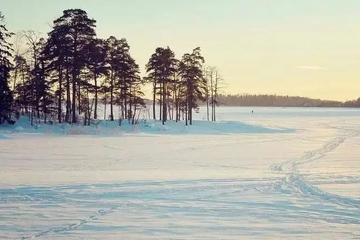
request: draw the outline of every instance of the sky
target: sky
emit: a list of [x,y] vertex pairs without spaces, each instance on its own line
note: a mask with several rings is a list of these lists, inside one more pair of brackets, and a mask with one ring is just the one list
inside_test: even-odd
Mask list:
[[169,46],[176,54],[177,58],[197,47],[201,47],[207,66],[216,66],[224,79],[223,93],[296,95],[317,98],[339,100],[357,99],[360,95],[360,0],[205,0],[63,0],[0,0],[0,10],[5,16],[9,31],[34,30],[46,35],[51,29],[52,21],[61,16],[64,9],[80,8],[88,12],[89,17],[97,20],[97,36],[105,39],[112,35],[118,38],[126,38],[131,46],[131,53],[141,67],[144,75],[144,66],[156,48]]

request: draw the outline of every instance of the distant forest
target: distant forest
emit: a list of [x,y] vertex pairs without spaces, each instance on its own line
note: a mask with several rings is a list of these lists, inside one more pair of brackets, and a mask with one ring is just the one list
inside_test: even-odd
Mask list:
[[217,99],[219,105],[232,106],[252,106],[275,107],[360,107],[360,97],[356,100],[343,102],[337,101],[314,99],[305,97],[293,96],[265,95],[260,95],[240,94],[234,95],[226,94],[219,94]]

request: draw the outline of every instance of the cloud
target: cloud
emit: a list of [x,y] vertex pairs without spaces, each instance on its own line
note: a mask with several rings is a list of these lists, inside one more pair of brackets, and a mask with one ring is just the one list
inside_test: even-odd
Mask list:
[[319,66],[299,66],[295,68],[299,69],[312,70],[326,70],[326,68]]

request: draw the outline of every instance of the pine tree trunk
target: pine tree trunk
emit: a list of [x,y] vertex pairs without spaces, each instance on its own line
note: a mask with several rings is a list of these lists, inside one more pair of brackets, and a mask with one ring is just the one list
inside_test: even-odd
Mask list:
[[175,121],[178,122],[178,107],[179,109],[177,95],[177,91],[174,91],[174,97],[175,111]]
[[[78,103],[78,114],[80,115],[82,110],[81,107],[81,88],[80,81],[77,81],[77,85],[78,97],[77,95]],[[85,108],[84,111],[86,111]]]
[[66,71],[67,84],[66,87],[67,94],[66,109],[66,115],[65,120],[67,123],[71,123],[70,119],[71,109],[71,101],[70,84],[70,78],[68,68],[67,66]]
[[[28,112],[28,105],[27,107],[26,100],[25,91],[23,88],[22,92],[23,102],[22,101],[23,107],[23,116],[24,114],[24,108],[25,110],[26,115]],[[22,71],[22,83],[24,87],[25,85],[25,74],[23,69]]]
[[128,115],[127,100],[126,93],[124,93],[125,91],[123,93],[123,100],[124,114],[123,118],[126,119],[127,119],[129,114]]
[[87,94],[86,99],[87,97],[86,104],[87,102],[86,106],[86,110],[85,110],[87,113],[87,125],[90,126],[91,115],[90,108],[91,108],[90,106],[89,91],[88,86],[86,89],[86,96]]
[[135,105],[131,118],[131,124],[134,125],[136,124],[135,117],[136,119],[136,105]]
[[[72,69],[72,123],[76,123],[77,122],[76,115],[76,93],[77,87],[76,89],[77,79],[77,41],[77,37],[75,37],[74,42],[73,48],[74,52],[73,58]],[[79,107],[80,109],[80,106]]]
[[19,68],[15,67],[14,72],[14,80],[13,87],[13,91],[15,91],[16,87],[17,78],[18,74],[18,69]]
[[108,112],[106,111],[107,105],[107,95],[105,90],[104,103],[104,118],[105,122],[107,119],[106,113]]
[[211,116],[212,114],[211,120],[214,121],[214,96],[213,81],[213,73],[211,73],[211,84],[210,88],[211,94],[211,103],[210,101],[211,105],[211,109],[212,111]]
[[175,119],[176,117],[177,110],[176,105],[176,100],[177,96],[176,98],[177,92],[176,80],[176,76],[174,73],[173,89],[173,102],[172,117],[172,121],[174,118],[174,110],[175,112]]
[[190,107],[189,105],[189,111],[188,109],[189,113],[189,117],[190,125],[192,125],[192,112],[193,100],[191,95],[189,103]]
[[111,82],[110,86],[111,84],[110,89],[110,120],[113,121],[114,121],[113,110],[113,81],[114,83],[113,74],[113,69],[111,72]]
[[76,115],[76,89],[77,91],[76,86],[76,74],[74,73],[72,77],[73,77],[72,82],[72,123],[76,123],[77,122]]
[[98,97],[98,92],[97,81],[97,77],[95,73],[94,75],[95,91],[95,101],[94,114],[94,118],[96,121],[97,117],[97,113]]
[[177,121],[180,121],[181,119],[181,114],[180,103],[178,99],[177,108],[177,115],[178,113],[177,117]]
[[207,121],[209,121],[209,94],[207,93],[206,101],[207,109]]
[[58,122],[61,123],[62,121],[61,117],[62,109],[62,71],[60,66],[59,68],[59,89],[58,106]]
[[217,70],[216,73],[214,87],[214,105],[213,103],[214,107],[213,105],[214,111],[213,109],[214,115],[214,121],[216,121],[216,110],[217,100],[218,88],[219,78]]
[[38,120],[40,117],[40,109],[39,102],[37,99],[36,104],[37,118]]
[[[173,112],[174,112],[170,105],[167,105],[167,110],[168,108],[167,113],[168,111],[167,119],[170,119],[172,122],[173,118]],[[170,110],[171,108],[171,112]]]
[[160,96],[159,101],[159,120],[163,121],[162,120],[162,96]]
[[154,82],[153,95],[153,119],[156,120],[156,81]]
[[216,107],[214,107],[214,121],[216,121]]
[[129,95],[127,97],[127,102],[128,116],[126,116],[130,119],[131,119],[133,112],[131,111],[133,111],[132,107],[133,107],[132,101],[133,101],[132,97],[131,93],[132,95],[131,86],[129,90]]
[[216,110],[217,96],[217,91],[215,88],[214,101],[214,111],[213,109],[214,114],[213,118],[214,120],[212,121],[216,121]]
[[188,100],[189,102],[188,95],[189,94],[186,94],[186,98],[185,111],[185,115],[186,127],[188,124],[188,109],[189,104]]
[[162,87],[162,92],[163,94],[162,98],[163,98],[162,102],[163,110],[162,115],[163,113],[162,120],[163,118],[162,123],[164,125],[167,119],[167,110],[166,95],[166,88],[165,83],[163,80]]

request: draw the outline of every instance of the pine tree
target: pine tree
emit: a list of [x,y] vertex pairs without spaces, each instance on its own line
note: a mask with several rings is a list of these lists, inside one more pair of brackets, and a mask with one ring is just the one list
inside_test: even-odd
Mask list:
[[70,50],[71,40],[66,34],[66,28],[56,28],[48,34],[48,38],[42,54],[48,63],[48,71],[50,71],[51,79],[51,84],[54,85],[56,84],[57,112],[58,116],[58,122],[61,123],[63,119],[63,110],[62,106],[63,102],[63,96],[66,95],[65,101],[66,105],[65,121],[69,123],[71,122],[70,117],[71,108],[70,85],[70,76],[71,52]]
[[108,75],[108,68],[106,65],[106,57],[107,53],[106,42],[101,39],[93,39],[85,48],[85,54],[87,54],[86,61],[86,68],[90,71],[91,77],[89,78],[93,79],[93,84],[91,84],[91,92],[95,93],[94,104],[94,119],[98,119],[97,113],[98,103],[99,81],[99,77]]
[[[147,79],[153,82],[153,100],[155,104],[155,98],[157,90],[160,89],[160,110],[161,108],[160,114],[160,118],[163,124],[167,121],[168,107],[168,97],[170,97],[170,93],[168,90],[172,81],[172,78],[176,71],[176,67],[177,61],[174,53],[169,47],[165,48],[160,47],[156,49],[154,54],[150,57],[149,61],[146,66],[146,69],[148,73]],[[155,114],[155,105],[154,103],[153,108],[154,116]]]
[[11,109],[12,105],[13,98],[12,93],[9,87],[10,76],[10,72],[12,65],[9,60],[12,56],[11,52],[12,52],[11,44],[7,43],[7,39],[13,35],[7,29],[4,23],[4,17],[0,11],[0,125],[6,120],[10,120]]
[[144,93],[142,92],[140,87],[143,83],[139,75],[140,71],[139,66],[132,57],[128,51],[124,56],[125,57],[121,71],[123,75],[119,79],[120,81],[121,97],[120,101],[124,107],[123,109],[123,113],[130,123],[131,119],[133,124],[135,123],[135,115],[138,108],[144,106],[144,101],[143,99]]
[[[70,9],[64,11],[62,16],[54,21],[53,30],[48,34],[55,44],[54,38],[57,38],[63,41],[56,42],[61,50],[65,44],[68,51],[66,53],[69,55],[65,55],[65,61],[69,64],[66,70],[67,84],[68,89],[70,84],[69,77],[71,77],[72,96],[71,113],[72,117],[71,123],[77,123],[76,110],[76,101],[78,101],[78,105],[80,105],[81,91],[81,84],[82,82],[80,78],[81,70],[85,67],[86,61],[85,47],[93,40],[96,35],[95,30],[95,26],[96,20],[88,18],[87,14],[84,10],[78,9]],[[69,102],[69,93],[67,90],[67,102]],[[65,51],[57,53],[65,53]],[[68,75],[70,71],[70,76]]]
[[195,48],[191,54],[188,53],[184,55],[180,64],[180,71],[184,87],[185,87],[185,106],[186,120],[186,124],[188,124],[188,120],[190,121],[190,125],[192,125],[193,115],[193,109],[198,107],[197,102],[200,101],[204,101],[206,98],[206,81],[203,75],[202,66],[204,62],[204,58],[202,57],[200,47]]
[[[110,105],[110,120],[114,122],[114,113],[113,109],[116,99],[116,95],[121,95],[120,88],[122,84],[121,82],[123,77],[124,68],[126,56],[130,48],[125,38],[118,40],[116,37],[112,36],[106,40],[107,46],[107,55],[106,60],[107,66],[109,70],[109,77],[108,81],[109,87],[110,97],[109,101]],[[122,97],[118,97],[118,102],[120,104],[119,100]]]
[[174,95],[174,101],[176,114],[175,119],[176,117],[176,121],[180,121],[181,117],[181,114],[182,106],[184,102],[184,97],[185,93],[184,89],[185,89],[184,85],[182,81],[180,70],[180,61],[177,61],[176,69],[177,69],[174,75],[173,85],[174,85],[173,89]]
[[53,112],[51,106],[54,102],[54,96],[52,91],[51,86],[52,81],[50,81],[49,76],[50,70],[48,61],[46,61],[46,56],[42,54],[45,46],[45,40],[41,38],[37,44],[39,48],[39,53],[38,62],[37,66],[33,70],[34,85],[36,106],[37,117],[40,118],[40,113],[44,113],[44,121],[47,122],[47,115]]

